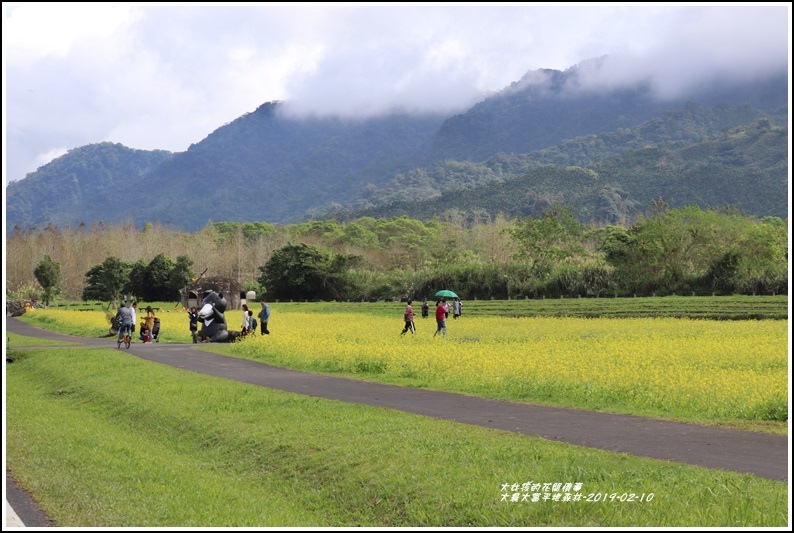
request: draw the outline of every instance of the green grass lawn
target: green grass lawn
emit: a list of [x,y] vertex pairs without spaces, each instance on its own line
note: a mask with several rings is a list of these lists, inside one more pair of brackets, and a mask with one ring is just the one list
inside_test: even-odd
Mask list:
[[8,469],[61,527],[630,527],[785,527],[788,523],[788,484],[742,475],[590,449],[372,407],[296,395],[189,372],[141,360],[122,349],[43,348],[11,351],[14,363],[6,363],[6,454]]
[[11,332],[6,332],[6,349],[19,347],[42,346],[79,346],[79,342],[68,342],[53,340],[34,338],[16,334]]

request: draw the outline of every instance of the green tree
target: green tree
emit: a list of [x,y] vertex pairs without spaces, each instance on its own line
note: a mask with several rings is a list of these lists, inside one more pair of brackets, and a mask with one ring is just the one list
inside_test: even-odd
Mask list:
[[184,287],[188,285],[195,276],[193,269],[193,261],[186,256],[178,256],[174,265],[169,274],[168,282],[169,290],[177,292]]
[[744,226],[745,231],[741,238],[737,240],[735,249],[736,261],[732,282],[734,290],[747,294],[766,293],[786,293],[788,288],[788,231],[786,222],[777,217],[766,217],[760,221],[746,222]]
[[570,210],[559,204],[555,204],[551,209],[545,210],[540,218],[534,219],[530,217],[517,221],[514,227],[508,231],[511,236],[518,246],[517,258],[528,261],[540,277],[547,274],[559,263],[574,256],[582,255],[585,251],[582,246],[583,226],[572,214]]
[[93,267],[85,274],[86,280],[86,285],[84,288],[82,298],[85,301],[92,299],[102,300],[115,302],[119,300],[125,285],[129,283],[129,274],[131,265],[115,257],[108,257],[100,264]]
[[367,248],[371,249],[378,248],[380,244],[377,234],[363,226],[354,222],[347,225],[344,229],[343,234],[340,240],[341,243],[348,244],[362,248]]
[[260,275],[257,281],[271,299],[331,299],[344,297],[346,289],[347,271],[359,261],[360,257],[349,254],[333,255],[318,248],[304,243],[291,243],[275,251],[267,263],[259,268]]
[[698,208],[689,207],[670,211],[662,200],[653,201],[649,218],[645,218],[626,231],[614,227],[610,229],[602,247],[607,259],[617,270],[616,276],[624,288],[633,293],[650,294],[656,292],[667,293],[691,289],[690,282],[697,276],[695,264],[700,264],[704,251],[702,243],[706,240],[715,238],[714,220],[707,216]]
[[627,291],[648,294],[655,291],[667,295],[672,292],[685,293],[692,291],[729,293],[782,292],[786,291],[787,237],[786,223],[778,218],[767,218],[760,222],[751,217],[744,217],[734,210],[704,210],[695,205],[669,210],[660,202],[655,202],[651,216],[640,221],[628,230],[609,226],[600,248],[609,264],[615,267],[614,280]]
[[241,224],[234,222],[218,222],[211,225],[211,229],[215,237],[219,241],[223,241],[231,238],[235,235],[239,228]]
[[44,302],[45,306],[49,306],[51,298],[58,294],[61,280],[61,264],[53,259],[47,254],[35,269],[34,274],[37,280],[44,290]]
[[163,253],[159,253],[147,266],[144,275],[145,285],[142,295],[147,301],[172,301],[177,298],[179,288],[174,289],[171,284],[171,274],[175,266],[173,261]]
[[436,255],[439,251],[433,247],[439,237],[438,226],[430,224],[425,224],[421,221],[404,216],[400,216],[385,220],[377,221],[374,231],[381,245],[390,250],[392,264],[396,266],[407,266],[417,270],[430,254]]
[[141,259],[140,259],[131,265],[127,282],[123,288],[124,293],[127,294],[134,295],[134,299],[141,297],[145,294],[146,280],[146,272],[147,264]]
[[247,222],[242,224],[242,231],[245,238],[250,241],[254,241],[259,237],[269,235],[275,233],[275,227],[269,223],[259,221],[261,222]]

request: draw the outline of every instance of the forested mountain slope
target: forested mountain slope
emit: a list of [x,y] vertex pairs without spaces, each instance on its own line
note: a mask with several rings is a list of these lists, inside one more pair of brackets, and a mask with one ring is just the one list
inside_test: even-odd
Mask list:
[[[398,175],[381,188],[371,186],[365,190],[365,194],[342,209],[329,209],[326,215],[387,205],[397,202],[423,201],[439,197],[442,193],[472,188],[520,176],[534,168],[548,165],[563,166],[589,166],[598,161],[633,150],[656,146],[678,148],[696,145],[729,128],[749,124],[762,118],[770,120],[768,116],[748,105],[734,107],[723,104],[710,108],[689,103],[682,109],[665,113],[634,128],[624,128],[596,135],[588,135],[567,140],[557,146],[524,154],[512,154],[500,153],[481,163],[465,161],[445,160],[430,168],[418,168]],[[756,161],[755,166],[760,171],[778,172],[787,169],[787,158],[773,162],[763,159]],[[771,147],[777,157],[785,156],[784,148],[787,138],[783,138]],[[703,155],[697,150],[691,150],[692,164]],[[746,159],[753,160],[761,154],[749,153]],[[736,150],[745,148],[739,145]]]
[[83,146],[72,150],[19,181],[12,182],[7,186],[5,195],[7,230],[17,225],[22,227],[52,224],[57,226],[92,222],[124,220],[135,217],[136,213],[146,202],[146,178],[153,170],[173,157],[173,153],[160,150],[151,151],[130,149],[122,145],[108,142]]
[[710,88],[668,99],[657,98],[648,86],[643,84],[612,90],[587,89],[583,85],[582,70],[598,69],[602,59],[593,59],[563,71],[545,69],[530,71],[519,81],[477,104],[465,113],[452,117],[443,124],[433,143],[433,156],[468,161],[482,161],[499,152],[526,153],[558,145],[568,139],[590,134],[600,134],[625,128],[633,128],[667,112],[693,104],[711,108],[721,103],[734,106],[746,104],[765,113],[782,112],[788,101],[787,76],[744,83],[720,84]]
[[674,142],[627,151],[622,154],[599,159],[587,167],[550,165],[533,167],[520,177],[497,180],[492,166],[481,169],[481,175],[490,171],[493,179],[481,185],[437,194],[431,199],[416,201],[398,201],[387,205],[338,212],[339,218],[410,216],[424,221],[437,215],[475,220],[490,219],[500,213],[511,216],[540,216],[544,210],[558,203],[568,206],[581,221],[626,224],[634,215],[647,210],[651,202],[660,198],[674,208],[692,204],[707,208],[728,206],[753,215],[787,218],[788,202],[788,127],[763,118],[750,124],[728,129],[692,144]]
[[[571,91],[578,79],[577,67],[564,71],[532,71],[518,82],[456,116],[394,114],[357,121],[318,117],[299,120],[283,116],[280,102],[268,103],[220,127],[182,153],[134,150],[107,142],[75,149],[7,187],[7,228],[133,220],[139,227],[154,221],[192,232],[217,221],[291,223],[313,217],[342,216],[352,210],[371,209],[373,213],[415,208],[394,203],[423,201],[422,216],[430,216],[471,203],[445,197],[475,188],[481,204],[499,193],[502,182],[518,177],[530,184],[533,176],[554,175],[558,178],[538,177],[522,198],[514,194],[507,205],[522,204],[506,211],[527,215],[556,200],[576,205],[584,219],[601,216],[610,221],[628,216],[650,198],[667,197],[677,204],[695,202],[704,207],[726,203],[737,204],[752,214],[782,214],[780,199],[786,195],[787,155],[781,155],[780,146],[787,137],[788,91],[786,77],[710,89],[675,101],[657,101],[643,85],[606,93]],[[568,176],[570,166],[589,168],[599,176],[594,184]],[[623,203],[621,208],[604,207],[604,201]],[[746,133],[720,134],[738,126]],[[744,134],[757,141],[744,143]]]

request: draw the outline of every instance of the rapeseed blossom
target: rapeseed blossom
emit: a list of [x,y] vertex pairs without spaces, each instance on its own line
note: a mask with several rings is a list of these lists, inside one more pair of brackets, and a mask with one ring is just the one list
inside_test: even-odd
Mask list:
[[[781,419],[788,412],[788,334],[785,320],[721,321],[662,318],[467,317],[449,324],[449,336],[433,338],[436,323],[418,321],[416,337],[399,336],[402,320],[359,313],[313,313],[286,308],[280,309],[269,336],[251,335],[228,347],[233,355],[310,371],[358,374],[365,378],[432,387],[504,399],[586,407],[593,409],[682,414],[699,419]],[[83,331],[104,332],[110,327],[105,313],[93,311],[34,310],[35,314],[45,314],[47,320],[73,325]],[[187,315],[183,312],[161,312],[161,342],[191,342]],[[226,312],[231,330],[237,326],[236,313]]]

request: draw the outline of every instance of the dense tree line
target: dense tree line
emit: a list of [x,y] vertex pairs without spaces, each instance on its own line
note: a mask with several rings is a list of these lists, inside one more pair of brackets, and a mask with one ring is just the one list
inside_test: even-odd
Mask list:
[[133,300],[158,301],[173,301],[178,299],[180,289],[189,284],[194,277],[191,259],[181,255],[175,262],[161,252],[147,264],[142,259],[135,262],[126,262],[114,257],[108,257],[101,263],[91,268],[85,275],[86,280],[82,295],[82,300],[118,301],[123,296],[128,296]]
[[472,224],[455,217],[424,222],[403,216],[386,219],[364,217],[348,222],[326,220],[279,226],[263,223],[215,223],[193,234],[148,224],[140,233],[133,224],[60,229],[50,226],[39,232],[16,231],[7,241],[6,298],[25,298],[32,294],[49,299],[58,294],[65,299],[110,300],[126,293],[147,301],[177,301],[179,291],[200,271],[237,280],[244,288],[277,299],[368,300],[432,296],[440,288],[451,288],[468,299],[580,296],[699,294],[780,294],[788,291],[788,230],[786,221],[775,217],[755,218],[731,209],[705,210],[694,206],[672,209],[661,198],[629,225],[584,225],[566,207],[558,204],[546,209],[540,217],[498,218]]

